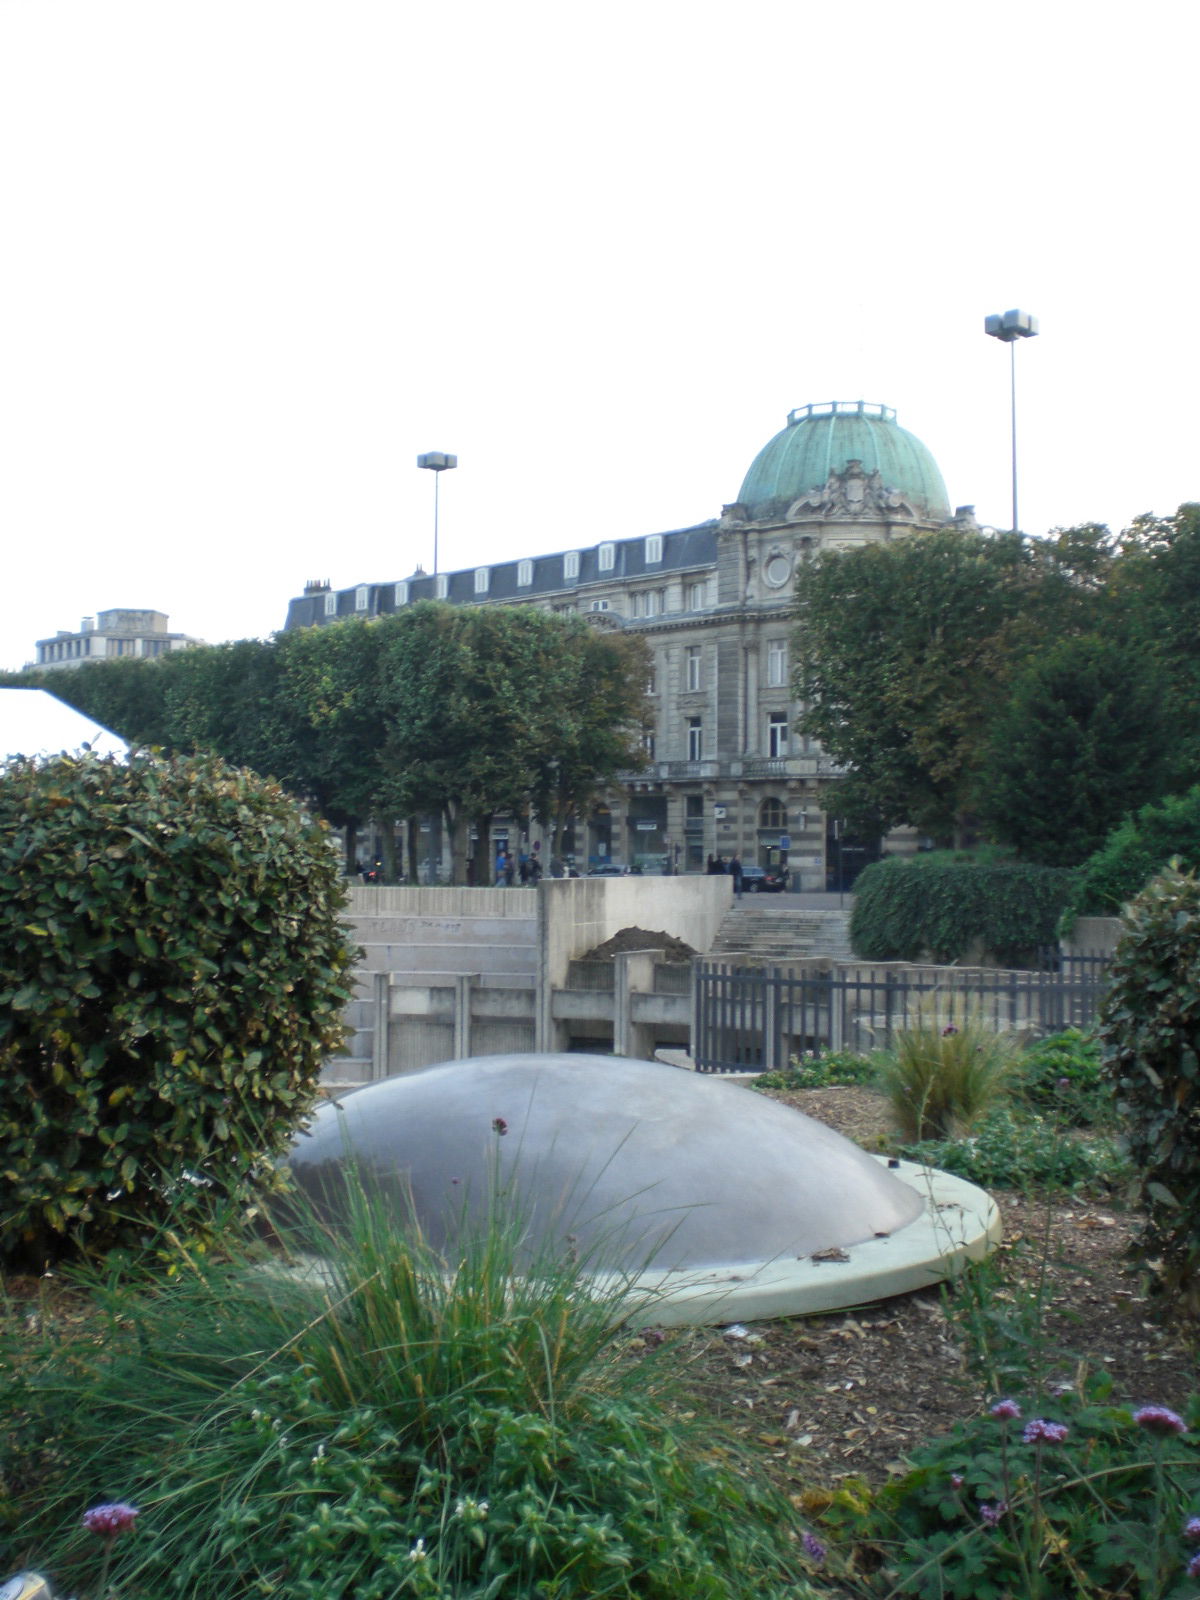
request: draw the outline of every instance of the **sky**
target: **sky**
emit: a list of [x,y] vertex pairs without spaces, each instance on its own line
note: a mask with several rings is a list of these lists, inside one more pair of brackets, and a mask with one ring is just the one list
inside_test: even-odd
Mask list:
[[1095,520],[1115,528],[1200,497],[1194,70],[1200,12],[1177,4],[891,0],[704,3],[445,0],[0,0],[0,669],[32,661],[35,642],[110,607],[159,609],[174,629],[210,641],[271,635],[307,581],[388,582],[432,567],[434,474],[416,469],[420,452],[455,452],[459,466],[440,478],[439,566],[451,570],[697,524],[735,499],[750,461],[796,406],[839,399],[885,403],[935,454],[953,506],[972,503],[982,524],[1011,525],[1009,350],[983,333],[984,316],[1017,306],[1039,318],[1040,334],[1016,349],[1020,522],[1028,533]]

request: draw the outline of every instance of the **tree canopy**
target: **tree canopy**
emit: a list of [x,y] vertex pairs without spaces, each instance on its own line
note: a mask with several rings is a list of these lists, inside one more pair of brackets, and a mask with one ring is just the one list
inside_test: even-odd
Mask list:
[[648,659],[642,639],[598,631],[581,618],[556,616],[532,607],[460,607],[425,601],[389,617],[299,630],[263,640],[193,648],[156,660],[94,663],[69,672],[9,675],[6,681],[42,685],[132,741],[173,752],[209,752],[277,779],[338,826],[431,814],[444,817],[455,851],[456,882],[465,874],[465,824],[482,824],[496,812],[523,814],[532,806],[545,823],[582,807],[596,787],[640,766]]

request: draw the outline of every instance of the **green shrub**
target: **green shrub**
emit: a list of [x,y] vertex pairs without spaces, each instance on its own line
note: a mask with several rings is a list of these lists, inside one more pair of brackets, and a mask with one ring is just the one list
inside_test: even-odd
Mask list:
[[950,1012],[941,1007],[937,994],[928,997],[905,1026],[895,1030],[891,1047],[880,1054],[879,1082],[889,1101],[902,1136],[910,1140],[955,1138],[967,1135],[1005,1089],[1012,1074],[1017,1045],[1014,1036],[999,1033],[967,1006]]
[[758,1076],[750,1086],[758,1089],[801,1090],[837,1086],[873,1084],[879,1075],[875,1058],[848,1051],[831,1051],[814,1057],[794,1057],[788,1068]]
[[353,954],[339,921],[343,892],[328,837],[276,785],[210,758],[111,762],[91,758],[12,763],[0,773],[0,1167],[0,1260],[34,1266],[73,1250],[139,1246],[154,1220],[215,1198],[251,1196],[314,1098],[321,1061],[340,1040]]
[[[1141,1413],[1110,1403],[1110,1380],[1101,1376],[1082,1394],[1075,1390],[1008,1402],[1019,1414],[1007,1419],[987,1411],[917,1450],[912,1470],[880,1491],[864,1511],[846,1496],[831,1509],[827,1523],[843,1536],[863,1540],[884,1554],[886,1564],[875,1592],[953,1600],[1019,1595],[1030,1600],[1074,1600],[1077,1596],[1181,1597],[1195,1592],[1187,1571],[1198,1545],[1184,1532],[1200,1503],[1200,1402],[1188,1406],[1188,1432],[1157,1434]],[[1047,1438],[1025,1440],[1025,1430],[1035,1419],[1053,1424]],[[1161,1423],[1173,1414],[1159,1407]]]
[[453,1259],[439,1258],[355,1193],[349,1221],[335,1236],[308,1220],[281,1234],[292,1260],[324,1262],[320,1276],[248,1271],[255,1254],[242,1247],[169,1283],[111,1293],[105,1343],[66,1347],[18,1385],[0,1375],[0,1405],[34,1418],[46,1449],[37,1474],[13,1475],[24,1534],[15,1559],[38,1565],[62,1585],[92,1593],[102,1553],[77,1527],[81,1507],[114,1494],[141,1507],[138,1528],[114,1550],[114,1592],[131,1600],[287,1595],[290,1600],[390,1600],[394,1597],[548,1596],[800,1600],[805,1594],[788,1507],[757,1479],[735,1449],[673,1399],[671,1342],[614,1333],[630,1310],[619,1287],[596,1299],[561,1255],[515,1270],[523,1230],[519,1216],[457,1244]]
[[964,959],[977,944],[990,956],[1008,965],[1025,965],[1036,948],[1055,942],[1057,924],[1069,894],[1073,874],[1063,869],[1017,864],[984,865],[923,860],[920,856],[904,861],[894,859],[872,864],[857,879],[849,932],[855,953],[867,960],[916,961],[927,958],[946,963]]
[[1156,1287],[1190,1313],[1200,1315],[1200,885],[1194,872],[1184,874],[1173,865],[1152,881],[1127,909],[1125,929],[1115,955],[1099,1028],[1105,1070],[1115,1089],[1117,1117],[1136,1176],[1137,1194],[1146,1216],[1133,1247],[1154,1274]]
[[1020,1056],[1013,1088],[1020,1099],[1034,1109],[1044,1111],[1072,1127],[1087,1127],[1109,1123],[1114,1119],[1111,1088],[1102,1070],[1099,1042],[1093,1034],[1076,1029],[1068,1029],[1030,1045]]
[[989,1112],[970,1139],[929,1140],[901,1145],[899,1153],[910,1160],[958,1174],[985,1188],[1051,1191],[1122,1189],[1129,1177],[1129,1165],[1113,1140],[1102,1136],[1090,1139],[1070,1136],[1060,1124],[1037,1115],[1018,1115],[1011,1106],[998,1105]]
[[1067,914],[1070,919],[1080,915],[1114,916],[1175,856],[1186,866],[1200,866],[1200,785],[1184,793],[1143,807],[1113,830],[1101,848],[1085,862],[1079,874]]

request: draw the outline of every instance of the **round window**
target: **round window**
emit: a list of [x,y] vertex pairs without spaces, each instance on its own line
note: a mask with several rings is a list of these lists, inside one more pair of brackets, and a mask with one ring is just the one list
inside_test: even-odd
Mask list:
[[770,556],[765,564],[764,573],[767,584],[774,588],[782,587],[788,580],[791,574],[791,562],[788,557],[780,553],[775,553]]

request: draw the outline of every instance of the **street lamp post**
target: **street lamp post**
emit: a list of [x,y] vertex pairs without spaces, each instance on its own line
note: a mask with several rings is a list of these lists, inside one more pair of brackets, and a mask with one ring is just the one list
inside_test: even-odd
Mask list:
[[440,474],[444,471],[457,468],[457,455],[440,452],[429,452],[417,456],[417,464],[419,468],[433,471],[435,475],[435,502],[433,558],[433,576],[438,574],[438,534]]
[[1019,531],[1018,511],[1015,371],[1015,347],[1018,340],[1038,335],[1038,323],[1035,317],[1016,309],[985,317],[985,333],[1010,345],[1011,442],[1012,504],[1012,529],[1014,533]]

